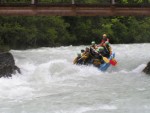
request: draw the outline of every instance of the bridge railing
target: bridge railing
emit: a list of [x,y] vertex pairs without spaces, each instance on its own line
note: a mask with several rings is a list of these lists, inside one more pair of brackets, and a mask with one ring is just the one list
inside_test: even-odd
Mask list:
[[115,6],[125,7],[126,6],[131,7],[129,6],[134,7],[134,6],[137,7],[141,7],[145,6],[146,8],[146,6],[150,7],[150,0],[141,0],[141,2],[138,1],[140,0],[128,0],[128,2],[126,3],[122,1],[124,0],[93,0],[92,2],[87,0],[0,0],[0,6],[27,6],[31,5],[40,6],[47,6],[52,5],[61,6],[75,4],[73,5],[84,6],[110,6],[114,5]]

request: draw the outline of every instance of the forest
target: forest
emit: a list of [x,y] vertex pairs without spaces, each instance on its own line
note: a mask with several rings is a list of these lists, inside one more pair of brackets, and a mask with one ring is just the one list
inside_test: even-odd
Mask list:
[[[54,47],[58,46],[79,45],[89,45],[92,41],[96,41],[96,43],[99,43],[102,37],[102,34],[106,33],[107,35],[110,39],[110,43],[114,44],[137,43],[149,43],[150,41],[150,17],[142,16],[137,17],[131,16],[123,17],[125,16],[107,17],[102,17],[98,16],[92,17],[72,17],[50,16],[0,16],[0,49],[24,49],[42,47]],[[127,4],[145,4],[150,3],[150,0],[115,0],[118,2],[116,3]],[[100,3],[110,2],[110,0],[82,0],[82,3],[97,3],[102,2]],[[1,0],[0,2],[2,3],[17,2],[28,2],[31,0]],[[41,2],[67,2],[71,0],[69,0],[38,0]],[[80,0],[74,0],[78,3],[80,3]]]

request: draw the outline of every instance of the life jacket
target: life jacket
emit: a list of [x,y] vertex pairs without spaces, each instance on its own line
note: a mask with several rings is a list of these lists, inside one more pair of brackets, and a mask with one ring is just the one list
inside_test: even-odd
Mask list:
[[103,53],[105,57],[109,58],[109,57],[111,53],[111,47],[109,45],[103,46],[101,47],[104,47],[104,53]]
[[109,39],[107,38],[103,38],[101,41],[100,46],[102,46],[107,40],[109,43]]
[[90,56],[90,52],[89,51],[85,51],[82,55],[82,59],[84,59],[84,60],[88,58]]
[[99,67],[101,63],[100,59],[94,59],[93,61],[93,65],[97,67]]
[[90,46],[90,52],[91,56],[95,56],[95,52],[97,48],[96,44],[95,46]]
[[92,57],[90,53],[90,51],[85,51],[83,54],[82,59],[84,64],[87,65],[85,64],[90,64],[92,59]]

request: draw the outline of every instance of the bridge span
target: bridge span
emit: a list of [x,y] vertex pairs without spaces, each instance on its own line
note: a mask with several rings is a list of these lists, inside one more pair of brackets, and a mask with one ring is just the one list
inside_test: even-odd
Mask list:
[[77,4],[57,4],[53,5],[49,4],[18,4],[20,5],[17,4],[13,5],[0,5],[0,15],[7,16],[150,16],[150,6],[125,6],[111,5],[101,6],[103,5],[99,5]]

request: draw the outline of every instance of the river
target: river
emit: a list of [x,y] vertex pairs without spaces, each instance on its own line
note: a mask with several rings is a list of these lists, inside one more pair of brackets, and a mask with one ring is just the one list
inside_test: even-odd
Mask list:
[[73,60],[79,51],[87,46],[72,46],[52,48],[43,48],[24,50],[11,50],[10,52],[14,55],[15,61],[17,66],[21,68],[22,74],[17,74],[10,78],[0,78],[0,113],[150,113],[150,77],[147,75],[141,72],[146,65],[150,59],[150,43],[145,44],[117,44],[111,45],[115,53],[118,63],[119,64],[115,67],[110,66],[106,72],[101,72],[96,68],[92,66],[81,66],[73,65]]

